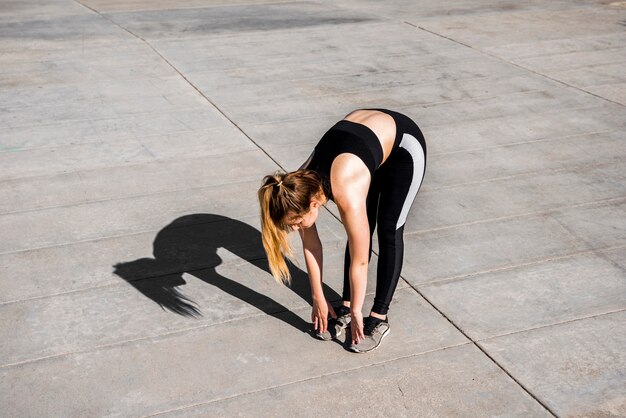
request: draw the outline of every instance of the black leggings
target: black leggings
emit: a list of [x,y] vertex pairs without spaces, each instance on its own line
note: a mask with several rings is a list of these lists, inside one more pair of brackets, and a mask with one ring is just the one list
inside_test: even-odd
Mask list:
[[[423,135],[417,125],[409,118],[401,114],[387,110],[377,109],[391,115],[396,123],[396,137],[394,148],[388,158],[374,173],[367,198],[367,213],[370,231],[370,258],[372,251],[372,234],[377,227],[379,246],[376,292],[372,311],[382,315],[386,315],[400,276],[403,260],[403,234],[406,218],[423,180],[426,163],[426,146]],[[351,260],[348,246],[346,246],[344,269],[344,286],[342,300],[350,301],[350,292],[349,271]]]

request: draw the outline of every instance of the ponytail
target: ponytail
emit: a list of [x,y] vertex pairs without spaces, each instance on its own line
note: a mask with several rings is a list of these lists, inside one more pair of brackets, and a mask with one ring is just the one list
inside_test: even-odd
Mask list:
[[322,193],[321,181],[318,174],[309,170],[300,170],[290,173],[279,172],[264,177],[262,185],[258,191],[258,196],[261,212],[262,243],[266,252],[271,273],[277,282],[290,283],[291,277],[285,257],[293,261],[293,252],[289,243],[288,234],[291,229],[284,221],[289,212],[299,216],[309,212],[311,199]]

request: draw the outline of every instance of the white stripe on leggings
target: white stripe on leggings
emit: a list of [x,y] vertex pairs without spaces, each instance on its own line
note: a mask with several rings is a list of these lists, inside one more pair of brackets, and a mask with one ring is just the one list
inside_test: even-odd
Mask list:
[[413,160],[414,169],[413,176],[409,190],[407,194],[398,220],[396,226],[396,230],[403,226],[406,220],[410,208],[415,198],[423,180],[425,164],[425,160],[424,151],[420,143],[416,138],[409,134],[405,133],[399,146],[407,150],[411,156]]

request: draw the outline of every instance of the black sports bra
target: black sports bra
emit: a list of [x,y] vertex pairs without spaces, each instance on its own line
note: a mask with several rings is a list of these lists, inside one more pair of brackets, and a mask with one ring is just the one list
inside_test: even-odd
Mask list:
[[315,171],[321,176],[325,195],[329,198],[333,200],[330,179],[330,172],[333,162],[337,156],[343,153],[350,153],[355,155],[361,159],[367,167],[373,177],[375,169],[381,165],[383,158],[383,150],[380,141],[373,131],[365,125],[345,120],[341,120],[328,130],[320,140],[314,149],[314,153],[310,162],[306,168]]

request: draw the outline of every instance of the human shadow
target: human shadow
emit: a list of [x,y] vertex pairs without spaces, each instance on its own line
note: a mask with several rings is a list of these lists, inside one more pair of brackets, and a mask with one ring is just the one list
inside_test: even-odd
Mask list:
[[[163,309],[187,317],[202,317],[200,305],[181,291],[180,286],[187,284],[182,273],[187,273],[257,308],[263,312],[287,323],[304,332],[310,331],[310,324],[278,302],[242,284],[235,279],[223,276],[215,270],[223,261],[216,251],[220,248],[224,248],[244,260],[269,274],[269,268],[262,244],[260,232],[255,228],[243,222],[220,215],[210,214],[193,214],[176,219],[157,233],[153,245],[153,258],[142,258],[132,261],[114,264],[114,273],[125,280],[144,295],[154,301]],[[293,279],[288,288],[308,303],[312,304],[307,274],[292,264],[288,264]],[[329,300],[337,300],[341,297],[325,284],[324,291]],[[272,280],[271,285],[276,285],[270,275],[260,275],[259,280]]]

